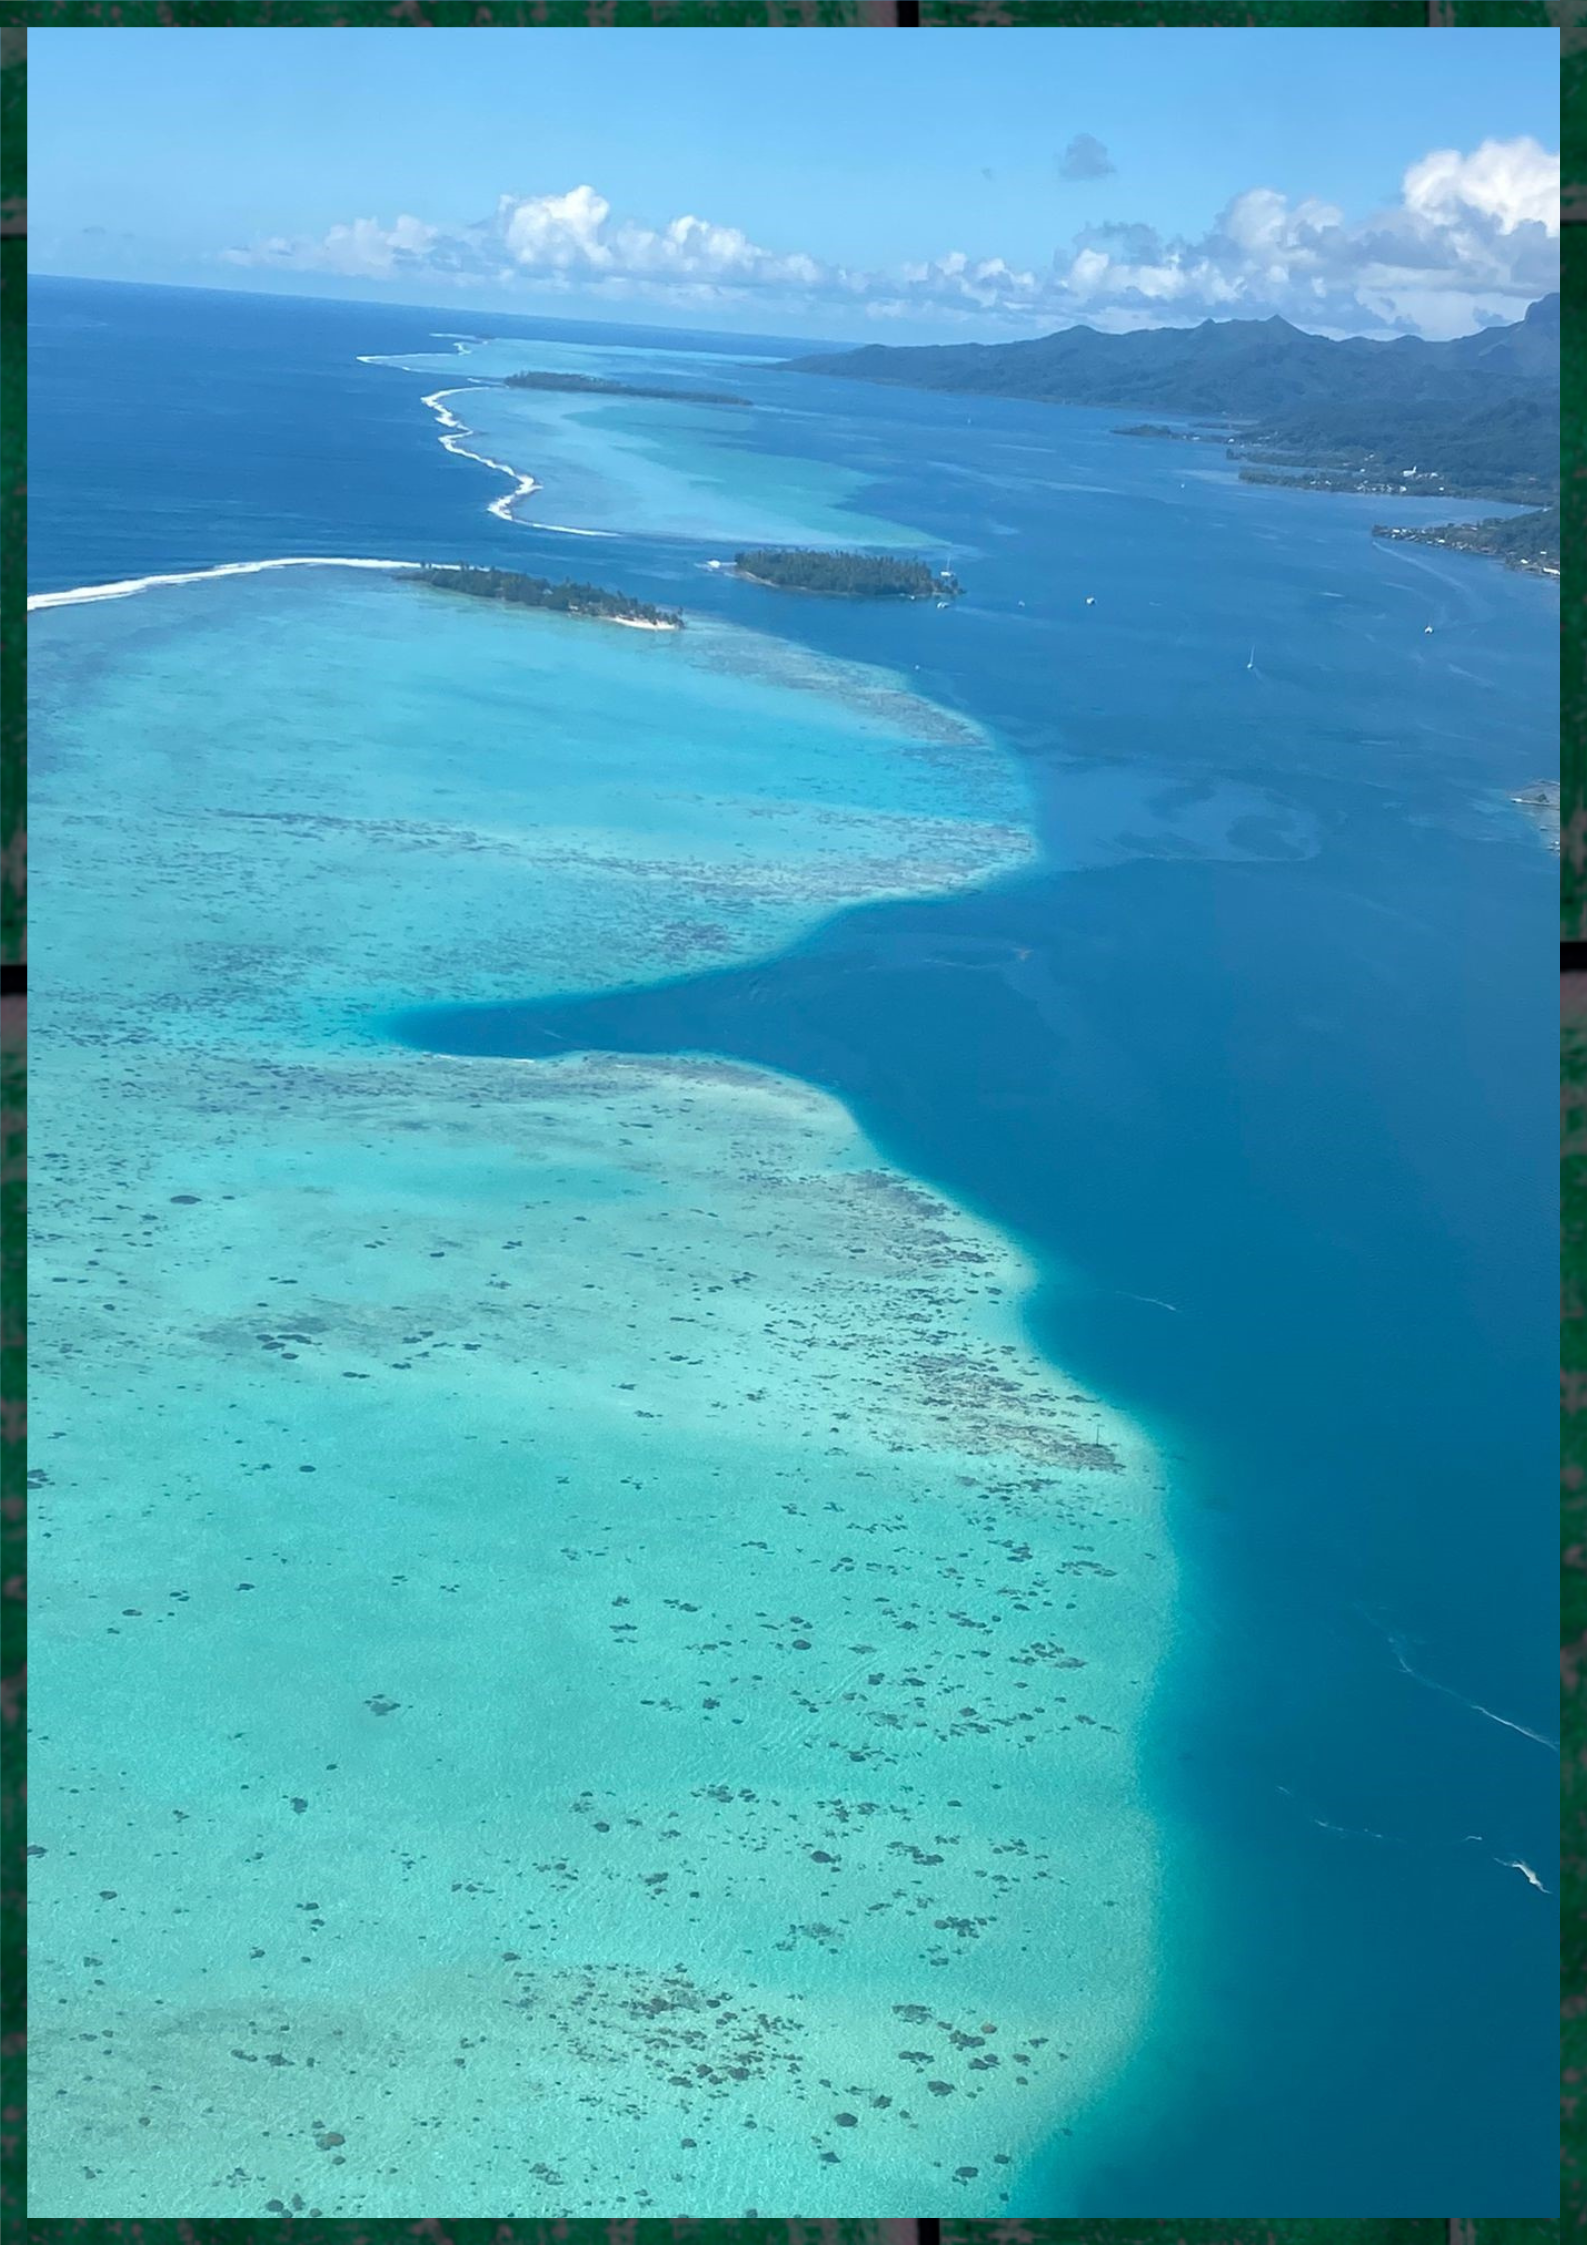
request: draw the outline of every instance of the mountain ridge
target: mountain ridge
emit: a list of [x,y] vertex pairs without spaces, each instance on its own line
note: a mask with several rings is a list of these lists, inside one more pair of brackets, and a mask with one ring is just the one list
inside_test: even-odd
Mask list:
[[1527,497],[1558,488],[1559,294],[1536,299],[1520,320],[1441,342],[1406,336],[1387,342],[1317,336],[1283,319],[1204,321],[1195,327],[1144,329],[1114,336],[1082,325],[1004,344],[878,345],[785,361],[788,370],[896,385],[1054,404],[1165,411],[1241,424],[1237,441],[1280,453],[1289,450],[1355,464],[1363,476],[1398,454],[1436,470],[1440,443],[1447,440],[1452,475],[1478,495]]

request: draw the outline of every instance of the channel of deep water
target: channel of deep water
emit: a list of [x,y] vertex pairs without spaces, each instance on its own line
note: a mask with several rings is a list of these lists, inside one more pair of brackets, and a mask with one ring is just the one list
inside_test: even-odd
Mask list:
[[[1007,1327],[1161,1463],[1176,1592],[1144,1711],[1138,1795],[1154,1871],[1148,2003],[1087,2101],[1083,2138],[1027,2144],[994,2211],[1214,2215],[1272,2204],[1325,2214],[1549,2210],[1553,1976],[1554,1684],[1543,1620],[1551,1612],[1553,1160],[1540,1120],[1553,1049],[1539,965],[1554,922],[1554,865],[1510,796],[1551,769],[1557,590],[1476,561],[1372,541],[1375,502],[1251,488],[1112,434],[1108,416],[866,390],[733,365],[768,410],[671,460],[653,407],[583,418],[567,486],[611,535],[599,545],[487,516],[501,476],[441,451],[431,411],[439,315],[62,286],[39,299],[57,380],[35,417],[39,590],[287,553],[461,557],[603,580],[787,646],[789,667],[872,665],[997,745],[1024,790],[1038,849],[960,885],[879,875],[876,832],[801,820],[844,795],[817,724],[741,834],[703,800],[740,800],[730,703],[705,717],[691,805],[687,710],[668,721],[668,850],[690,853],[690,909],[647,966],[647,871],[545,860],[455,871],[480,920],[420,919],[409,980],[393,943],[305,954],[300,978],[343,1068],[370,1054],[370,1107],[327,1178],[356,1197],[361,1157],[402,1206],[444,1207],[446,1167],[394,1169],[378,1116],[413,1055],[434,1057],[469,1191],[485,1209],[535,1160],[524,1117],[502,1159],[467,1138],[472,1068],[498,1109],[587,1067],[595,1100],[698,1148],[675,1069],[728,1067],[719,1100],[760,1101],[789,1176],[882,1165],[1008,1248]],[[967,594],[948,611],[783,599],[704,566],[770,507],[825,536],[847,506],[951,556]],[[405,764],[415,796],[386,819],[507,821],[496,773],[473,749]],[[575,928],[586,878],[612,938],[561,990],[533,954],[542,891]],[[774,816],[802,898],[717,881],[716,939],[697,868],[757,844]],[[146,625],[131,619],[155,594],[74,615],[82,677],[118,679]],[[232,392],[260,443],[162,418],[157,399],[179,365],[212,404]],[[258,651],[285,619],[313,643],[308,584],[226,610]],[[110,412],[154,427],[140,447],[90,437],[100,350],[123,370]],[[571,1131],[552,1194],[571,1225],[601,1161]],[[261,999],[247,1033],[301,1065],[315,1034]],[[506,422],[484,447],[556,491],[556,451],[517,454]],[[374,761],[315,817],[377,817]],[[358,843],[320,825],[326,878],[363,880]],[[676,373],[675,342],[626,331],[627,364]],[[835,847],[873,866],[820,896],[810,869]],[[880,762],[870,816],[936,816],[927,796],[894,798]],[[645,702],[633,698],[624,754],[646,754]],[[349,629],[344,708],[356,708],[360,641]],[[513,833],[533,829],[532,790],[510,808]],[[606,707],[592,656],[583,710]],[[810,1934],[815,1978],[842,1976]],[[575,824],[576,769],[556,815]]]

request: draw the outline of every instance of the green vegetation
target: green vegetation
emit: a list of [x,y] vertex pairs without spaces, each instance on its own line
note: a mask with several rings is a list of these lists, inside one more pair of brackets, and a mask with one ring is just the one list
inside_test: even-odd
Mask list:
[[953,598],[963,590],[949,573],[935,574],[920,561],[847,552],[792,549],[749,549],[734,556],[737,573],[781,589],[856,597]]
[[415,571],[402,573],[403,581],[419,582],[437,589],[503,603],[666,629],[682,628],[682,617],[625,594],[570,580],[555,582],[494,568],[424,563]]
[[1242,470],[1242,480],[1295,483],[1312,488],[1496,498],[1521,503],[1547,503],[1559,493],[1559,402],[1555,392],[1508,389],[1472,409],[1427,402],[1312,406],[1274,418],[1264,426],[1245,430],[1238,441],[1240,455],[1253,465]]
[[1125,436],[1191,442],[1229,442],[1228,430],[1186,430],[1155,423],[1141,423],[1115,428],[1111,433]]
[[1377,525],[1373,535],[1383,538],[1423,543],[1502,559],[1509,567],[1558,576],[1560,568],[1560,508],[1557,504],[1519,516],[1417,528]]
[[685,391],[629,384],[617,380],[578,373],[530,370],[504,377],[504,387],[652,399],[688,404],[748,407],[753,401],[735,394],[704,391]]
[[[1247,479],[1329,489],[1399,491],[1408,465],[1418,469],[1410,488],[1530,502],[1548,501],[1559,493],[1560,298],[1555,294],[1531,304],[1523,320],[1447,341],[1332,339],[1302,331],[1283,319],[1206,321],[1193,328],[1154,328],[1113,335],[1078,326],[1024,342],[910,347],[878,346],[791,362],[797,371],[971,394],[1070,405],[1144,408],[1241,424],[1227,441],[1254,461]],[[1147,423],[1125,433],[1163,436],[1162,426]]]

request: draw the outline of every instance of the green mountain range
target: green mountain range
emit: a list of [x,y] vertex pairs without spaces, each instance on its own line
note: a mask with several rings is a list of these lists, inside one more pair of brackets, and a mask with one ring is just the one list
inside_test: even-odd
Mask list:
[[1232,448],[1286,479],[1318,481],[1317,468],[1345,487],[1396,488],[1406,467],[1417,469],[1416,486],[1446,493],[1521,499],[1550,499],[1559,489],[1560,298],[1556,293],[1531,304],[1522,320],[1448,341],[1331,339],[1305,332],[1283,319],[1206,321],[1193,328],[1164,328],[1114,335],[1079,326],[1024,342],[909,347],[874,346],[787,362],[796,371],[960,393],[1070,405],[1145,408],[1225,422]]

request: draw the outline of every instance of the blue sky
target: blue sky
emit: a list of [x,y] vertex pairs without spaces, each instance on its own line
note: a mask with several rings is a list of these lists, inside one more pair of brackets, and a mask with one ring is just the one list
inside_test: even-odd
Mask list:
[[1543,31],[927,30],[907,38],[857,31],[34,30],[30,36],[30,221],[36,270],[873,339],[1000,338],[1084,320],[1121,327],[1278,312],[1328,332],[1456,332],[1517,313],[1552,280],[1557,247],[1558,36]]

